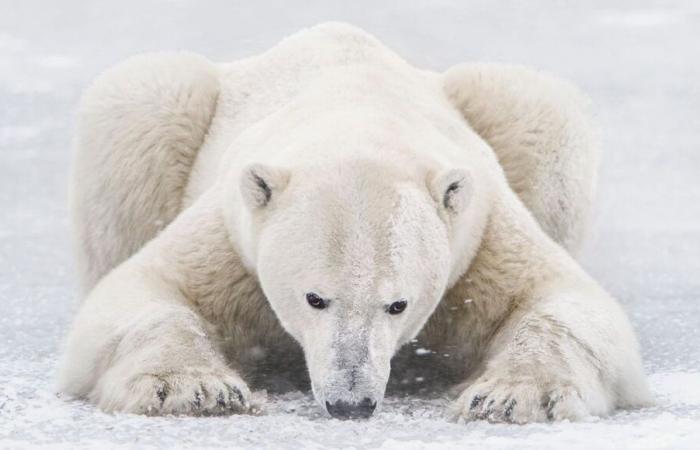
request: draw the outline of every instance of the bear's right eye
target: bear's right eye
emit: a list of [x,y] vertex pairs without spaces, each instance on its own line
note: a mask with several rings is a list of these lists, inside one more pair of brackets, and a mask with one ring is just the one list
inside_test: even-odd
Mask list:
[[307,293],[306,296],[307,301],[309,305],[317,309],[323,309],[327,307],[328,302],[316,294],[314,293]]

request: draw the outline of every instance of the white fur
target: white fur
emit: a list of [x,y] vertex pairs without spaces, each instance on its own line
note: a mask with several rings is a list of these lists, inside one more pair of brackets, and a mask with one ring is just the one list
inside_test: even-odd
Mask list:
[[[299,32],[260,56],[218,66],[189,54],[139,56],[105,73],[85,96],[78,136],[73,198],[79,254],[87,296],[68,339],[60,376],[61,390],[90,399],[104,409],[151,413],[216,414],[256,410],[244,379],[257,385],[255,372],[266,364],[266,377],[305,360],[319,404],[382,402],[393,356],[413,337],[439,354],[446,354],[452,381],[464,382],[452,410],[457,418],[519,422],[571,419],[647,404],[649,397],[633,332],[619,305],[583,272],[569,254],[578,248],[591,206],[597,161],[583,96],[565,82],[525,69],[502,65],[462,65],[442,74],[414,69],[365,32],[343,24],[326,24]],[[399,372],[422,366],[403,351],[394,361]],[[304,297],[311,291],[328,301],[325,309],[311,308]],[[406,299],[405,313],[388,315],[388,305]]]

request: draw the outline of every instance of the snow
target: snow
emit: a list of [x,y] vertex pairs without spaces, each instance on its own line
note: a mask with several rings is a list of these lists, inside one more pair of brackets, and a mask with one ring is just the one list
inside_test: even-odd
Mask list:
[[[292,2],[261,0],[255,2],[126,0],[118,2],[0,0],[0,281],[0,448],[26,448],[40,445],[50,448],[299,448],[568,448],[698,448],[700,441],[700,155],[700,8],[694,0],[641,1],[533,2],[474,0],[379,2]],[[658,405],[643,410],[619,412],[609,418],[579,422],[520,426],[448,422],[445,417],[446,398],[389,398],[383,411],[369,421],[341,422],[323,417],[309,394],[298,393],[270,396],[265,416],[218,418],[156,418],[105,414],[84,403],[57,397],[53,383],[58,348],[78,304],[65,196],[76,102],[85,86],[103,68],[131,54],[156,49],[191,49],[218,60],[229,60],[262,51],[299,28],[330,19],[350,21],[374,33],[415,64],[440,70],[462,61],[491,60],[522,63],[546,69],[576,81],[593,97],[604,153],[595,224],[581,260],[585,267],[621,300],[639,334],[645,364]]]

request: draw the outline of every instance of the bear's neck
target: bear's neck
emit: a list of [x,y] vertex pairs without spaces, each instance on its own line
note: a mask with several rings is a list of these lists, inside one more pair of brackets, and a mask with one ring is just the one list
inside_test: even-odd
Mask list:
[[[468,269],[448,291],[426,327],[426,337],[431,345],[447,344],[446,352],[461,353],[467,362],[476,362],[499,326],[517,306],[533,297],[535,286],[541,286],[550,278],[556,277],[559,271],[551,252],[557,252],[556,245],[545,235],[520,203],[508,198],[496,200],[489,215],[480,246]],[[461,327],[445,327],[444,323],[459,323]]]
[[498,202],[489,217],[480,246],[467,272],[452,289],[463,290],[477,300],[498,305],[498,309],[509,309],[515,306],[514,303],[530,296],[535,286],[540,286],[545,279],[554,275],[556,271],[552,263],[551,251],[554,244],[545,235],[520,203],[517,208]]
[[[185,297],[186,301],[214,325],[224,325],[246,320],[241,317],[242,311],[255,311],[260,313],[261,309],[269,308],[258,283],[257,277],[249,273],[241,263],[241,259],[231,243],[224,221],[220,197],[216,195],[214,187],[200,197],[190,208],[185,211],[164,231],[159,244],[167,270],[160,270],[164,277]],[[247,303],[245,309],[240,305]]]

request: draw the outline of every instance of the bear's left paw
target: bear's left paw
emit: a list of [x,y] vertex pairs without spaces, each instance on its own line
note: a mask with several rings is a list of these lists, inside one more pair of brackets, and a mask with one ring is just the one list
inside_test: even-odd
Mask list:
[[522,424],[532,422],[542,422],[564,420],[578,420],[590,415],[577,388],[568,383],[540,383],[534,379],[517,379],[491,378],[483,376],[465,390],[451,408],[453,418],[466,421],[485,420],[492,422],[501,422]]

